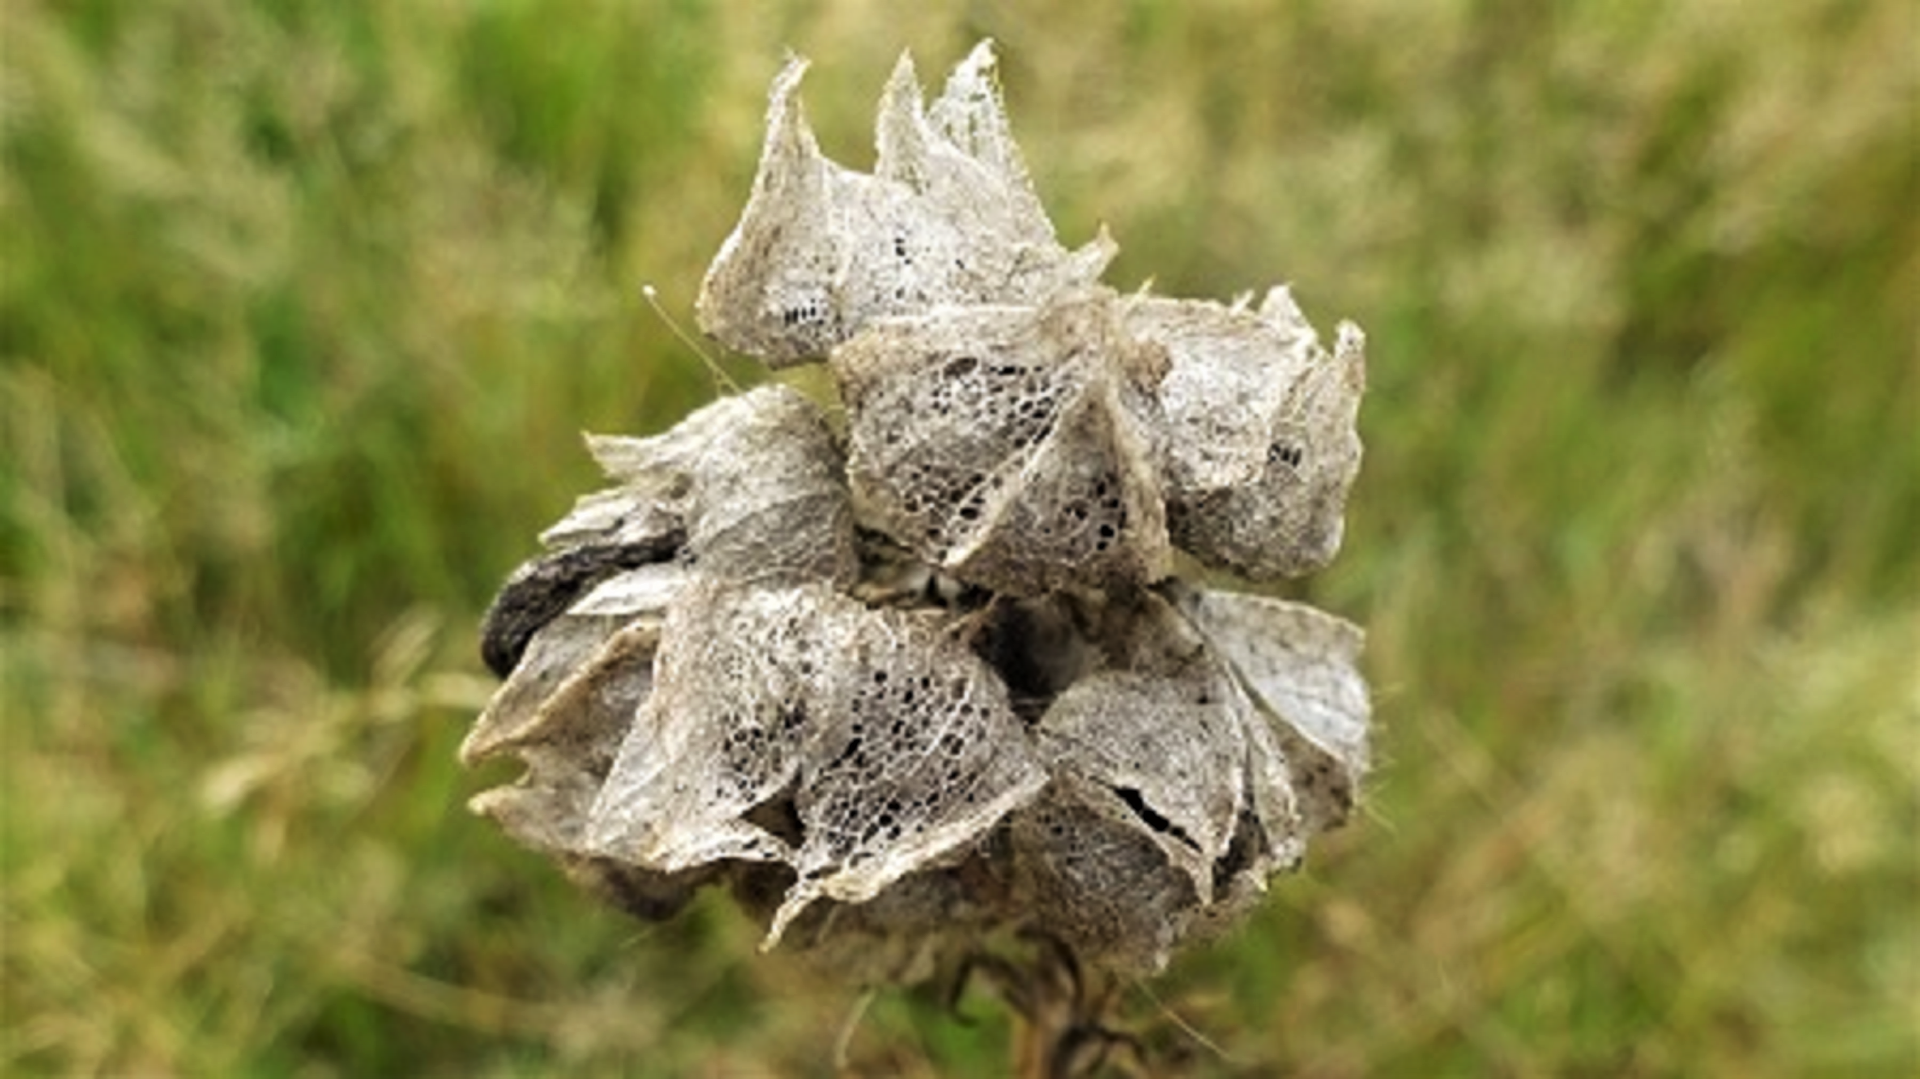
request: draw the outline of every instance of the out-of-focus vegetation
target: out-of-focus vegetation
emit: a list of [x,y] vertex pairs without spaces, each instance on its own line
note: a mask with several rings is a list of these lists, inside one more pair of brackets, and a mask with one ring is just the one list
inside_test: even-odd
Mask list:
[[[1920,145],[1916,8],[1896,0],[1789,4],[1305,2],[992,3],[911,15],[891,4],[705,5],[687,0],[315,4],[5,0],[0,7],[0,798],[4,798],[0,1069],[10,1075],[823,1075],[854,996],[751,948],[757,931],[717,902],[661,927],[604,912],[460,805],[507,774],[461,775],[452,752],[489,686],[474,655],[476,614],[537,532],[595,480],[576,431],[657,431],[712,392],[697,363],[636,300],[644,280],[683,314],[752,177],[765,84],[787,44],[818,59],[806,98],[830,153],[864,163],[872,105],[896,51],[911,45],[932,78],[983,33],[999,38],[1016,131],[1069,243],[1108,221],[1125,248],[1112,281],[1217,297],[1287,279],[1322,330],[1349,314],[1371,331],[1368,451],[1342,559],[1299,592],[1370,627],[1381,763],[1365,817],[1324,846],[1253,922],[1129,999],[1170,1071],[1200,1075],[1905,1076],[1920,1073],[1920,443]],[[921,995],[883,994],[852,1034],[858,1075],[994,1075],[1004,1054],[1005,1017],[975,992],[957,1022]]]

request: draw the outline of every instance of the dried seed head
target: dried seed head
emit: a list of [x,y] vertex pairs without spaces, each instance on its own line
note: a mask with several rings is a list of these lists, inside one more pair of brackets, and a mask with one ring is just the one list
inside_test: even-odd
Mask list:
[[1329,355],[1282,288],[1258,308],[1115,294],[1094,282],[1114,248],[1104,237],[1073,254],[1058,245],[1014,148],[983,44],[928,108],[904,59],[882,101],[876,173],[858,175],[823,158],[799,113],[797,59],[775,81],[765,153],[745,215],[710,269],[699,304],[706,330],[774,365],[826,357],[849,411],[845,456],[813,408],[792,391],[768,387],[711,404],[661,436],[590,441],[615,486],[583,498],[502,590],[484,628],[488,663],[508,678],[461,749],[467,763],[512,753],[528,766],[519,784],[479,796],[474,807],[631,912],[665,917],[702,885],[721,885],[783,938],[864,978],[915,978],[1001,929],[1037,929],[1094,964],[1156,971],[1183,940],[1224,926],[1258,900],[1271,873],[1296,866],[1311,835],[1345,821],[1366,764],[1367,699],[1356,627],[1298,604],[1189,587],[1170,575],[1175,544],[1209,564],[1257,577],[1312,571],[1337,551],[1344,502],[1361,457],[1354,419],[1365,376],[1358,330],[1345,325]]

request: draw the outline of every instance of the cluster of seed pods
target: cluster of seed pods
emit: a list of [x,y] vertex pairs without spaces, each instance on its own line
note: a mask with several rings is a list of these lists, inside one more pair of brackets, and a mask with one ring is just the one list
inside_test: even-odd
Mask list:
[[1182,941],[1228,924],[1259,899],[1271,874],[1297,866],[1310,836],[1345,820],[1367,764],[1368,700],[1356,627],[1304,605],[1191,583],[1176,572],[1176,557],[1256,581],[1312,572],[1334,557],[1361,449],[1354,422],[1365,379],[1361,332],[1344,324],[1327,350],[1283,287],[1233,305],[1118,293],[1098,282],[1116,247],[1104,234],[1076,251],[1060,245],[1020,162],[984,43],[929,104],[904,58],[882,98],[874,173],[852,172],[821,155],[796,97],[805,64],[793,59],[773,84],[763,159],[742,219],[710,267],[697,308],[704,331],[775,368],[825,361],[838,388],[845,423],[777,383],[720,399],[656,437],[590,440],[611,486],[583,497],[501,590],[484,628],[486,661],[506,680],[461,749],[469,764],[507,753],[526,765],[518,783],[479,795],[474,808],[630,912],[668,918],[701,886],[725,887],[781,941],[868,980],[911,979],[1005,929],[1043,932],[1089,964],[1157,971]]

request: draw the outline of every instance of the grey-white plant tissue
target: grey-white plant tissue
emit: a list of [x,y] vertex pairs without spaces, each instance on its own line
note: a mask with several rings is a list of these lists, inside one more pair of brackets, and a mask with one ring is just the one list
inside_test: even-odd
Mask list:
[[700,886],[724,887],[769,929],[765,943],[797,947],[862,980],[915,980],[1006,931],[1040,933],[1104,970],[1155,972],[1184,941],[1224,928],[1258,901],[1272,875],[1298,866],[1311,836],[1346,820],[1367,765],[1368,702],[1357,627],[1307,606],[1182,580],[1175,555],[1255,581],[1310,573],[1334,558],[1362,449],[1354,425],[1365,378],[1362,333],[1345,323],[1325,348],[1284,287],[1230,304],[1118,293],[1098,280],[1117,248],[1104,233],[1074,251],[1061,245],[1026,175],[983,42],[929,105],[904,57],[881,100],[875,172],[855,173],[823,157],[800,110],[798,58],[774,80],[763,158],[742,218],[711,266],[697,305],[703,330],[774,367],[826,362],[847,412],[842,432],[800,393],[776,384],[721,398],[657,437],[592,439],[611,486],[584,497],[502,589],[484,628],[486,660],[506,680],[462,747],[467,764],[509,753],[526,765],[518,783],[478,796],[474,808],[614,902],[645,918],[671,917]]

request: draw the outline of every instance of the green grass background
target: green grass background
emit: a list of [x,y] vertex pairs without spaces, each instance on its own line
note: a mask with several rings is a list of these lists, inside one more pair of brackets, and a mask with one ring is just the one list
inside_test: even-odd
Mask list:
[[[1112,281],[1217,297],[1287,279],[1322,330],[1351,315],[1371,332],[1368,451],[1341,560],[1295,592],[1368,626],[1380,766],[1357,824],[1325,841],[1249,925],[1126,998],[1172,1074],[1342,1076],[1906,1076],[1920,1073],[1920,330],[1920,56],[1914,4],[1890,2],[1538,4],[1507,0],[898,5],[881,3],[73,1],[0,0],[0,789],[1,1073],[25,1076],[822,1076],[854,994],[752,949],[758,930],[715,901],[659,927],[602,911],[461,806],[511,771],[461,774],[452,753],[490,687],[475,657],[475,619],[504,573],[594,477],[577,431],[657,431],[712,392],[697,362],[637,300],[647,280],[682,317],[751,180],[765,87],[786,44],[816,58],[806,100],[829,153],[865,165],[873,100],[901,47],[934,78],[981,34],[999,38],[1011,111],[1037,182],[1069,243],[1107,221],[1124,247]],[[881,995],[850,1043],[855,1075],[992,1076],[1004,1058],[1005,1015],[975,992],[956,1021],[920,994]]]

